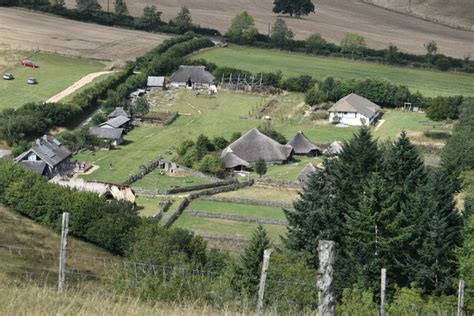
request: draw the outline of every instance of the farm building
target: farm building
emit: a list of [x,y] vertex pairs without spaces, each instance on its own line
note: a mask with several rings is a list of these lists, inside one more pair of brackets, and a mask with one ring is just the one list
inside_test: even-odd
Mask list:
[[150,90],[165,89],[165,77],[161,76],[148,76],[147,81],[147,87],[146,85],[147,90],[152,91]]
[[208,88],[214,82],[215,78],[210,72],[206,71],[205,66],[189,66],[181,65],[177,71],[172,74],[170,78],[171,86],[178,88],[179,87],[187,87],[185,86],[196,88]]
[[117,117],[110,119],[107,121],[99,125],[100,128],[105,128],[114,129],[121,128],[125,129],[129,127],[130,118],[123,116],[117,116]]
[[113,147],[120,145],[123,141],[124,128],[115,128],[95,127],[91,127],[89,130],[89,134],[93,135],[102,140],[105,140],[110,143]]
[[239,163],[247,162],[249,164],[254,164],[257,160],[261,159],[270,164],[282,164],[288,161],[291,157],[293,153],[293,148],[288,145],[282,145],[254,128],[242,136],[223,150],[221,157],[225,157],[228,153],[232,153],[235,156],[228,156],[227,160],[229,164],[225,166],[227,169],[235,168],[236,157],[243,161]]
[[297,180],[299,183],[304,184],[309,176],[314,173],[321,172],[319,171],[323,170],[315,166],[311,163],[310,163],[305,166],[305,167],[300,173],[297,178]]
[[121,116],[128,118],[130,117],[129,113],[126,111],[125,111],[123,107],[116,107],[108,116],[108,120],[113,119],[118,117]]
[[340,154],[343,150],[342,144],[340,142],[336,141],[332,143],[325,149],[324,148],[323,155],[328,156],[335,156]]
[[358,126],[365,125],[367,126],[373,123],[380,113],[381,107],[369,100],[354,93],[351,93],[338,101],[328,110],[330,114],[328,119],[332,123],[338,123],[347,125]]
[[47,177],[50,179],[60,173],[70,170],[71,166],[70,162],[71,152],[65,147],[55,137],[45,135],[44,136],[36,140],[31,148],[20,155],[15,160],[16,163],[31,170],[36,173]]
[[224,164],[226,169],[232,169],[240,171],[246,170],[246,169],[250,168],[250,164],[246,161],[240,158],[232,152],[228,152],[221,158],[223,158]]
[[302,131],[299,131],[292,140],[291,140],[286,144],[293,147],[294,153],[296,155],[310,156],[313,157],[321,155],[321,149],[317,146],[312,143],[304,134]]

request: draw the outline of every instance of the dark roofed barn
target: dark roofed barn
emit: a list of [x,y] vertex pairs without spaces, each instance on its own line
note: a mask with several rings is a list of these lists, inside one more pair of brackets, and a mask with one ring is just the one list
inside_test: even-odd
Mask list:
[[120,145],[123,141],[123,135],[124,131],[123,128],[112,128],[96,127],[92,127],[88,130],[90,134],[95,136],[100,139],[110,141],[111,146],[116,146]]
[[121,116],[129,118],[130,116],[124,109],[123,107],[117,107],[108,115],[108,119],[112,119]]
[[195,88],[199,88],[201,87],[208,88],[214,82],[215,78],[210,72],[206,71],[205,66],[191,66],[181,65],[178,70],[171,75],[170,79],[172,87],[182,87],[187,86]]
[[117,117],[110,119],[107,121],[99,125],[99,127],[104,128],[124,128],[128,127],[129,121],[130,123],[130,118],[123,116],[117,116]]
[[291,140],[286,144],[293,147],[294,153],[296,155],[300,155],[309,156],[313,157],[318,156],[321,154],[321,149],[310,141],[304,134],[302,131],[299,131],[292,140]]
[[15,160],[16,163],[27,168],[36,173],[46,176],[51,179],[58,174],[67,171],[71,168],[70,162],[71,152],[65,147],[55,138],[51,136],[46,135],[36,140],[31,148],[20,155]]

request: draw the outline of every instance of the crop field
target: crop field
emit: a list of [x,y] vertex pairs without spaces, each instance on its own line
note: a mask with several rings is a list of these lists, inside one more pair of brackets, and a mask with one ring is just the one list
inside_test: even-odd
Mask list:
[[[338,44],[346,33],[351,32],[362,34],[370,47],[379,48],[386,48],[390,43],[394,43],[403,51],[424,54],[425,50],[423,44],[432,40],[436,41],[441,53],[462,58],[467,54],[474,54],[474,33],[455,29],[377,7],[354,0],[319,0],[315,3],[318,12],[300,19],[285,17],[285,21],[295,33],[297,39],[303,39],[314,33],[321,33],[323,37]],[[241,12],[246,10],[254,17],[256,25],[261,33],[267,34],[269,23],[273,23],[277,16],[272,12],[273,0],[179,0],[137,0],[131,1],[126,1],[130,14],[141,17],[145,6],[156,5],[159,11],[163,12],[162,20],[167,21],[174,18],[182,5],[189,8],[194,22],[203,26],[213,27],[225,33],[234,17]],[[66,0],[66,6],[75,7],[75,0]],[[108,0],[98,0],[106,11]],[[450,11],[445,4],[439,7],[445,12]],[[407,8],[407,0],[399,1]],[[471,0],[456,0],[456,3],[465,2]],[[429,7],[428,1],[415,0],[424,3]],[[469,15],[470,11],[466,10],[464,14]],[[435,0],[444,4],[443,0]],[[110,1],[111,11],[113,6]]]
[[98,25],[91,23],[86,23],[69,20],[50,15],[41,14],[26,10],[1,7],[0,12],[0,48],[12,50],[37,50],[62,54],[102,60],[109,60],[120,64],[125,61],[132,60],[150,50],[158,45],[169,36],[160,34],[148,33]]
[[321,80],[328,76],[347,79],[385,78],[397,84],[406,85],[413,92],[418,91],[427,96],[450,95],[457,95],[474,96],[474,75],[427,70],[415,69],[404,67],[398,67],[330,57],[310,56],[302,54],[283,52],[275,50],[268,50],[232,45],[226,48],[211,49],[193,56],[192,58],[203,58],[220,66],[234,67],[250,71],[254,73],[260,72],[281,70],[285,76],[310,75],[317,79]]
[[[223,136],[229,139],[234,132],[244,133],[249,130],[262,124],[261,120],[254,118],[252,113],[271,98],[260,95],[220,91],[217,97],[195,96],[193,92],[181,90],[177,93],[171,102],[155,106],[156,109],[177,111],[182,114],[170,126],[143,126],[134,129],[125,136],[125,142],[115,150],[79,153],[74,159],[91,162],[99,167],[96,171],[83,177],[89,180],[109,181],[115,183],[121,183],[131,174],[140,170],[140,166],[160,155],[166,159],[172,159],[175,155],[175,148],[185,139],[195,140],[200,133],[210,137]],[[328,124],[316,124],[284,119],[275,119],[273,123],[276,129],[280,131],[289,139],[293,137],[297,131],[302,130],[309,139],[316,143],[327,143],[337,140],[349,139],[358,128],[354,127],[341,128]],[[403,128],[408,131],[419,132],[431,129],[437,124],[425,118],[425,114],[419,114],[393,111],[388,113],[383,117],[387,121],[373,134],[381,139],[395,138]],[[293,180],[299,171],[305,166],[306,158],[297,166],[288,165],[269,167],[269,174],[280,179]],[[151,188],[160,188],[161,184],[156,186],[158,176],[151,175],[134,185],[138,187],[145,186]],[[276,97],[296,106],[301,103],[301,95],[290,95]],[[169,184],[163,183],[164,186],[184,184],[180,182],[176,184]],[[112,169],[108,168],[112,164]]]
[[[14,63],[10,62],[4,66],[2,73],[5,72],[12,73],[15,78],[14,80],[0,80],[0,109],[9,108],[16,108],[27,102],[41,101],[45,101],[56,94],[62,91],[86,75],[91,73],[100,71],[104,69],[105,65],[101,62],[95,60],[69,57],[55,54],[45,53],[31,53],[17,59]],[[39,65],[39,68],[33,68],[25,67],[20,64],[21,59],[30,59],[34,62]],[[26,82],[29,77],[35,77],[39,83],[35,85],[30,85]]]

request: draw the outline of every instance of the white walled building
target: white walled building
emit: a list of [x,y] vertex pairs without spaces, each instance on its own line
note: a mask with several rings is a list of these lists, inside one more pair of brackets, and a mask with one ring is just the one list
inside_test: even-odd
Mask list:
[[381,107],[369,100],[354,93],[352,93],[337,101],[329,110],[329,122],[354,126],[371,125],[380,114]]

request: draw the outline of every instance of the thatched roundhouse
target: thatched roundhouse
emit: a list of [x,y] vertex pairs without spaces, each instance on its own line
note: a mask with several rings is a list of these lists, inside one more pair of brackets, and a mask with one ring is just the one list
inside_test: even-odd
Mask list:
[[193,66],[181,65],[177,71],[172,74],[170,78],[171,86],[176,87],[183,87],[187,86],[195,88],[208,88],[214,82],[215,78],[210,72],[206,71],[205,66]]
[[299,131],[292,140],[291,140],[286,144],[293,147],[295,156],[296,155],[301,155],[313,157],[321,155],[321,149],[310,141],[304,134],[302,131]]
[[[282,145],[254,128],[242,136],[223,150],[221,157],[225,157],[229,153],[231,153],[240,159],[250,164],[254,164],[257,160],[262,159],[269,164],[282,164],[288,161],[291,157],[293,153],[293,147],[286,145]],[[237,160],[233,156],[229,156],[227,161],[232,162],[232,164],[226,165],[226,168],[233,168],[233,162]]]
[[240,158],[232,152],[228,152],[223,156],[224,164],[226,169],[231,169],[238,170],[242,171],[247,169],[250,168],[250,164],[246,161]]
[[308,163],[305,167],[300,173],[297,178],[297,180],[299,183],[304,184],[309,176],[314,173],[320,172],[323,170],[318,167],[314,166],[312,163]]
[[343,152],[343,148],[341,142],[336,141],[332,143],[323,151],[323,155],[328,156],[336,156]]

